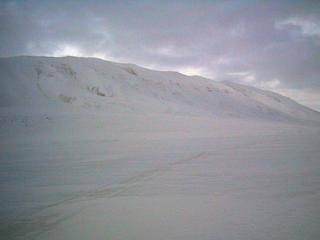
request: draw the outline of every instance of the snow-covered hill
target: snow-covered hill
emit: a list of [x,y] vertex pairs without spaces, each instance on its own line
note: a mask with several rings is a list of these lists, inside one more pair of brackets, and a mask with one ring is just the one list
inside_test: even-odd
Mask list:
[[319,113],[277,94],[233,83],[217,82],[197,76],[190,77],[174,72],[151,71],[134,65],[114,63],[90,58],[13,57],[0,59],[0,238],[16,240],[113,239],[170,239],[174,240],[205,239],[287,239],[294,240],[319,238],[320,164]]
[[201,115],[217,117],[228,117],[276,120],[318,120],[320,114],[295,102],[284,96],[255,88],[228,82],[218,82],[198,76],[188,76],[175,72],[154,71],[130,64],[115,63],[92,58],[65,57],[61,58],[45,57],[14,57],[0,59],[0,108],[40,109],[64,109],[73,106],[80,106],[87,109],[96,109],[105,113],[109,111],[126,112],[172,113],[182,115]]

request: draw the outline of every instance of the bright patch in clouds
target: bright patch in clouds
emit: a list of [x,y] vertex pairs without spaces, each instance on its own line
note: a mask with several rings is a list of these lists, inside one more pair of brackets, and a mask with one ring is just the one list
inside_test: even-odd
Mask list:
[[171,57],[177,57],[180,55],[175,51],[174,47],[170,46],[164,46],[154,49],[150,49],[149,52],[153,52],[157,54],[157,55]]
[[281,29],[285,28],[287,26],[294,26],[299,27],[303,35],[308,36],[316,36],[320,37],[320,24],[319,22],[315,22],[314,20],[306,18],[300,18],[302,17],[298,18],[290,18],[286,20],[280,22],[276,24],[276,28]]
[[106,52],[97,52],[87,53],[80,48],[76,46],[67,44],[62,44],[64,45],[61,45],[54,51],[52,55],[56,57],[70,56],[83,57],[90,57],[97,58],[110,61],[119,61],[119,59],[116,59]]
[[254,73],[247,71],[243,71],[245,72],[235,72],[227,73],[227,76],[235,77],[241,81],[245,83],[254,83],[256,81],[256,77]]
[[202,68],[194,67],[189,66],[191,67],[187,67],[179,68],[178,70],[179,72],[186,75],[193,76],[197,75],[200,76],[204,76],[206,75],[204,70]]
[[57,50],[53,52],[53,56],[57,57],[66,56],[73,56],[82,57],[83,55],[82,51],[77,47],[72,45],[64,44],[66,45],[60,45]]
[[281,82],[277,79],[273,79],[273,80],[262,82],[261,83],[261,87],[264,88],[273,90],[280,86]]

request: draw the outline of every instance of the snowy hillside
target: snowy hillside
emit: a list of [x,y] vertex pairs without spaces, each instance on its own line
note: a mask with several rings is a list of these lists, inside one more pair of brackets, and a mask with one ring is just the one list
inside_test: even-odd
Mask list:
[[186,76],[176,72],[153,71],[134,65],[116,63],[90,58],[65,57],[61,58],[43,57],[14,57],[12,58],[0,58],[0,108],[5,109],[20,108],[38,110],[51,108],[55,109],[70,108],[70,106],[78,106],[88,109],[96,109],[107,114],[108,111],[125,112],[172,113],[182,115],[201,115],[217,117],[228,117],[276,120],[318,120],[320,114],[278,94],[238,84],[226,82],[218,82],[198,76]]
[[320,193],[320,137],[319,113],[277,94],[233,83],[217,82],[197,76],[191,77],[174,72],[164,72],[148,70],[134,65],[113,63],[97,59],[68,57],[62,58],[33,57],[0,58],[0,239],[22,240],[143,239],[161,240],[228,239],[261,239],[310,240],[319,239]]

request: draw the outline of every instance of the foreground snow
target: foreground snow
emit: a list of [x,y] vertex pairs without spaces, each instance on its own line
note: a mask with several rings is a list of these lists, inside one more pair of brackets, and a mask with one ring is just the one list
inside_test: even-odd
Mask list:
[[319,127],[284,123],[233,119],[219,119],[159,114],[150,115],[128,114],[91,115],[90,119],[79,114],[51,115],[34,115],[26,123],[6,121],[6,127],[1,128],[1,209],[1,234],[4,239],[183,239],[315,239],[320,236],[319,224],[320,178]]

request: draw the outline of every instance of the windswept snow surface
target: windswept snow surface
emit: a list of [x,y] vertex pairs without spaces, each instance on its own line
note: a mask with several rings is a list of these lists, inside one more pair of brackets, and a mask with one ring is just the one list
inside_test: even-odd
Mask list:
[[113,63],[95,59],[73,58],[17,57],[0,59],[0,239],[35,239],[39,240],[92,239],[153,239],[157,240],[232,239],[242,240],[263,239],[313,240],[320,238],[320,136],[319,113],[300,105],[289,99],[274,93],[232,83],[219,83],[200,77],[188,77],[178,73],[153,71],[133,65]]

